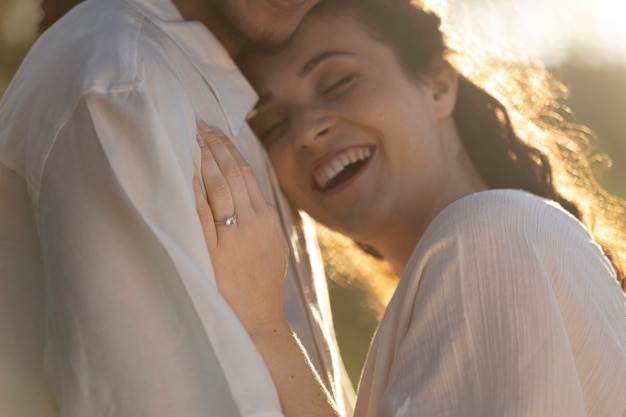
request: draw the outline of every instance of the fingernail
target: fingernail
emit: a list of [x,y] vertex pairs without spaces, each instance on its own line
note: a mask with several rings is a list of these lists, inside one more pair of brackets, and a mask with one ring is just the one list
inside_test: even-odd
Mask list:
[[197,133],[196,137],[198,144],[201,147],[205,147],[206,145],[203,138],[198,134]]
[[200,131],[206,132],[210,132],[211,130],[207,123],[201,120],[199,121],[198,121],[197,125]]

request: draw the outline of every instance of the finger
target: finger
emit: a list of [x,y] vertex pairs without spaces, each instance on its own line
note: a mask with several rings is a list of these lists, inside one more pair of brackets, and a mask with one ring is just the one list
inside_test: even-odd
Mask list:
[[213,215],[200,184],[197,172],[194,166],[193,180],[192,181],[194,194],[196,205],[196,210],[199,216],[201,223],[205,239],[209,248],[212,249],[215,245],[217,241],[217,233]]
[[229,184],[219,167],[211,151],[206,144],[204,139],[198,135],[197,138],[201,153],[201,173],[204,183],[209,206],[215,221],[222,221],[235,214],[235,208]]
[[247,188],[250,202],[254,208],[264,207],[267,203],[262,193],[257,179],[248,163],[228,137],[218,128],[215,128],[217,134],[231,154],[239,166],[242,175]]
[[224,135],[217,129],[210,129],[203,121],[198,124],[199,135],[203,138],[226,181],[229,187],[234,205],[235,210],[242,213],[251,206],[247,187],[242,170],[239,164],[232,153],[226,145],[222,138]]

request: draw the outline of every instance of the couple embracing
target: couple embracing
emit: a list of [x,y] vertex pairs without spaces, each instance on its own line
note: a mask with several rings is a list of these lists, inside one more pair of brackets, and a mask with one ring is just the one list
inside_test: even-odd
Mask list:
[[[621,388],[626,372],[626,306],[622,289],[626,255],[622,202],[597,188],[585,167],[586,156],[574,153],[588,141],[570,124],[552,117],[561,87],[540,68],[473,72],[471,52],[450,49],[438,15],[411,0],[90,0],[81,4],[41,35],[0,103],[1,320],[3,335],[0,398],[8,416],[254,416],[557,416],[625,416],[626,404]],[[371,346],[355,405],[337,350],[310,218],[347,236],[388,262],[400,279]]]

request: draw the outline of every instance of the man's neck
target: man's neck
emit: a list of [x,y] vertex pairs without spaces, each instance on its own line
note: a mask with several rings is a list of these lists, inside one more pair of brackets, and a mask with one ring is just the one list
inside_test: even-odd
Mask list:
[[231,35],[226,27],[219,20],[206,2],[199,0],[171,0],[185,20],[198,21],[204,24],[213,34],[227,51],[231,57],[235,58],[239,51],[241,46]]

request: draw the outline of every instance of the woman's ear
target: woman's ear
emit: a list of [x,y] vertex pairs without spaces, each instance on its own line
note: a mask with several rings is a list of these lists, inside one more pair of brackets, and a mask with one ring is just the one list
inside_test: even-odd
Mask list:
[[443,59],[438,59],[431,64],[428,74],[428,81],[432,95],[436,117],[441,120],[452,115],[456,103],[458,88],[458,73],[449,62]]

